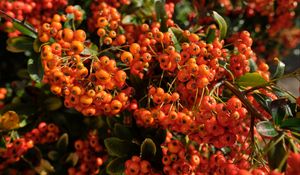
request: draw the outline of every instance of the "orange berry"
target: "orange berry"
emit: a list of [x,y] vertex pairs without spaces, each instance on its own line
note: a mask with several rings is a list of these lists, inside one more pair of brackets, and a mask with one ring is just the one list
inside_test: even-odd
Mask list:
[[80,30],[76,30],[74,33],[74,39],[78,41],[82,41],[81,42],[85,41],[86,38],[86,34],[84,30],[79,29]]
[[97,26],[101,28],[102,28],[108,25],[108,22],[106,18],[104,17],[99,17],[97,20]]
[[126,51],[122,53],[121,56],[121,61],[128,65],[132,62],[133,58],[133,57],[132,53]]
[[140,52],[140,45],[136,43],[132,43],[134,44],[131,44],[129,49],[132,54],[136,54]]
[[74,36],[74,32],[70,29],[68,28],[64,28],[62,33],[62,37],[64,41],[69,42],[71,42],[72,41]]

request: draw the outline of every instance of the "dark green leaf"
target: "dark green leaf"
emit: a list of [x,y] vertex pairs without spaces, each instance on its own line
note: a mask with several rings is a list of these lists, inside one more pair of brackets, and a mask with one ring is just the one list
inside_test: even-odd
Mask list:
[[253,96],[254,98],[264,109],[265,110],[270,113],[271,113],[270,108],[270,107],[272,100],[271,98],[263,94],[258,93],[254,93]]
[[259,73],[255,72],[253,73],[247,73],[239,78],[237,79],[236,83],[240,86],[247,87],[251,86],[252,87],[263,85],[268,83]]
[[131,155],[136,151],[137,147],[137,145],[125,140],[120,139],[116,137],[109,137],[111,138],[106,138],[104,141],[105,146],[110,156],[124,157],[130,155]]
[[272,117],[274,122],[276,125],[280,125],[281,123],[281,122],[285,116],[291,116],[291,110],[287,104],[287,102],[288,102],[286,98],[282,98],[280,99],[279,99],[272,101],[270,105]]
[[56,97],[50,97],[46,98],[43,102],[43,106],[46,110],[50,111],[54,111],[57,110],[63,106],[62,100],[60,98]]
[[277,59],[278,63],[277,61],[277,66],[276,71],[273,76],[272,79],[279,78],[284,75],[285,67],[285,65],[282,61],[278,60]]
[[119,138],[128,140],[129,141],[133,139],[133,137],[131,131],[125,126],[119,123],[116,123],[114,126],[114,135]]
[[227,31],[227,24],[224,18],[216,12],[214,11],[213,10],[213,14],[212,14],[214,19],[217,21],[219,27],[220,33],[220,39],[224,39],[226,37]]
[[216,30],[215,29],[211,29],[208,31],[207,38],[207,43],[212,43],[214,40],[216,36]]
[[59,157],[59,153],[56,151],[53,150],[49,152],[48,153],[47,155],[50,160],[54,161],[58,159]]
[[172,28],[174,27],[170,28],[169,27],[168,32],[170,32],[172,35],[172,41],[174,44],[175,49],[178,53],[179,52],[181,51],[181,47],[176,36],[173,31],[174,30],[176,30],[176,28]]
[[257,131],[263,136],[268,137],[274,137],[278,135],[278,133],[275,129],[273,123],[272,123],[269,121],[262,121],[258,123],[257,122],[256,127]]
[[6,143],[4,138],[1,134],[0,137],[0,150],[2,148],[6,148]]
[[[269,165],[272,170],[278,168],[283,158],[287,154],[287,150],[286,152],[283,140],[280,140],[276,145],[275,143],[277,139],[277,137],[276,137],[270,141],[270,144],[268,145],[272,145],[272,147],[268,152],[268,161]],[[271,144],[275,144],[274,146]]]
[[84,2],[84,6],[85,8],[89,8],[91,3],[94,1],[92,0],[85,0]]
[[38,38],[36,38],[33,43],[33,50],[38,53],[41,52],[41,49],[43,45],[44,44],[46,43],[42,43]]
[[154,157],[156,153],[157,149],[156,151],[156,146],[152,139],[148,138],[146,138],[141,145],[140,152],[141,157],[144,159],[148,159],[148,160]]
[[27,65],[27,69],[31,79],[37,82],[41,82],[41,81],[43,78],[43,68],[40,57],[38,57],[34,59],[32,58],[28,59]]
[[124,172],[125,166],[125,164],[124,166],[126,160],[128,159],[126,158],[118,158],[120,157],[116,158],[109,162],[106,168],[106,172],[111,175],[115,175],[122,174]]
[[31,38],[24,36],[20,36],[16,37],[10,38],[7,40],[7,50],[11,52],[18,53],[28,51],[33,49],[33,44],[34,40]]
[[35,32],[35,29],[33,27],[26,23],[21,23],[16,21],[14,22],[13,23],[14,28],[21,32],[23,34],[35,39],[36,37],[37,39],[37,32]]
[[300,129],[300,118],[291,118],[284,120],[281,125],[282,128],[286,128],[295,127],[293,128],[299,127]]
[[165,10],[165,1],[163,0],[155,0],[155,9],[156,13],[157,21],[161,23],[161,28],[162,32],[168,31],[167,30],[166,22],[167,18],[167,14]]
[[58,140],[56,146],[57,148],[61,150],[65,150],[68,146],[69,142],[69,137],[67,133],[65,133],[62,135],[61,136]]
[[37,147],[36,146],[30,149],[24,154],[23,158],[27,160],[29,162],[34,166],[38,166],[40,163],[42,159],[42,154],[41,150]]

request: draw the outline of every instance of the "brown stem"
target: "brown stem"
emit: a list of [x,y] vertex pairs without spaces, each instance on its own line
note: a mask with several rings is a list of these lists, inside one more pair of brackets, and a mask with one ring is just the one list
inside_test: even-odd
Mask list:
[[267,118],[261,115],[249,101],[246,96],[231,83],[228,81],[224,81],[224,85],[235,95],[239,98],[244,105],[254,117],[259,119],[262,120],[268,120]]

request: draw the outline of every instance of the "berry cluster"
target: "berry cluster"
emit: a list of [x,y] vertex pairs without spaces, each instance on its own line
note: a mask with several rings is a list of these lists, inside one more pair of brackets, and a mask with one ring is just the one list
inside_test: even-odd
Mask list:
[[[116,41],[120,40],[119,42],[123,40],[121,38],[117,39],[116,37],[119,24],[121,20],[121,16],[117,9],[114,7],[104,2],[100,1],[100,2],[96,1],[91,4],[90,9],[92,11],[92,15],[87,21],[90,32],[91,31],[97,30],[98,37],[99,36],[104,38],[106,35],[106,41],[102,41],[109,46],[113,42],[107,42],[109,41],[107,40],[112,41],[112,38],[116,38]],[[123,44],[125,43],[121,43],[119,44]],[[96,23],[94,22],[97,21]]]
[[7,167],[9,165],[19,161],[20,160],[22,155],[23,155],[30,149],[34,146],[34,144],[32,140],[28,140],[24,138],[15,139],[12,142],[8,136],[6,142],[6,148],[0,150],[0,161],[1,159],[0,167],[0,171],[1,171]]
[[127,160],[125,163],[125,172],[124,170],[125,175],[159,175],[159,173],[154,173],[153,168],[152,170],[150,162],[146,160],[142,160],[140,157],[136,156],[132,156],[131,159]]
[[29,132],[25,133],[23,137],[13,140],[12,141],[10,137],[6,137],[6,146],[0,150],[0,158],[1,162],[0,166],[0,170],[2,170],[6,168],[11,164],[18,162],[24,154],[26,154],[28,150],[32,148],[37,144],[41,144],[52,143],[56,141],[57,141],[58,137],[59,131],[58,127],[54,124],[46,124],[45,122],[41,122],[38,126],[39,127],[35,128]]
[[287,162],[287,166],[286,175],[300,174],[298,173],[300,173],[300,169],[298,165],[299,165],[300,161],[300,155],[299,153],[295,153],[291,152],[290,154],[289,152],[289,156]]
[[162,147],[163,153],[163,155],[162,162],[164,166],[163,171],[166,174],[179,174],[186,175],[193,174],[198,172],[199,174],[200,170],[200,166],[199,166],[201,161],[199,152],[192,146],[187,149],[184,146],[180,141],[176,140],[171,140],[170,142],[166,142],[163,148]]
[[[11,17],[19,20],[22,21],[26,19],[26,23],[27,22],[32,25],[36,28],[43,24],[42,23],[51,21],[51,16],[58,10],[63,8],[67,5],[68,1],[66,0],[16,0],[12,1],[8,0],[4,0],[0,2],[0,10],[1,10]],[[3,26],[5,31],[7,31],[9,35],[9,37],[13,37],[17,36],[21,34],[19,31],[14,28],[12,21],[8,19]]]
[[42,144],[51,143],[57,141],[59,136],[59,131],[60,133],[58,126],[52,123],[48,124],[44,122],[42,122],[37,126],[39,127],[35,128],[29,132],[26,133],[24,137],[25,137],[26,140],[32,140],[34,144]]
[[87,140],[79,140],[75,141],[74,146],[76,151],[75,154],[77,154],[78,158],[78,162],[76,166],[68,169],[68,173],[69,175],[82,174],[88,174],[95,175],[99,173],[99,167],[101,167],[106,158],[102,156],[103,152],[103,147],[99,142],[98,134],[94,132],[89,132]]
[[[39,32],[40,40],[42,42],[47,42],[51,37],[55,39],[55,42],[50,45],[45,45],[42,47],[41,56],[45,73],[44,82],[51,84],[51,91],[57,95],[62,95],[66,98],[64,103],[66,107],[72,107],[81,112],[87,116],[92,116],[102,114],[113,115],[117,114],[128,106],[127,104],[130,93],[129,89],[124,89],[127,76],[127,74],[116,66],[116,61],[106,56],[99,57],[89,53],[89,48],[86,44],[86,33],[82,30],[73,30],[69,28],[61,28],[62,17],[56,14],[50,26],[46,22]],[[99,17],[98,24],[103,25],[107,22],[101,21],[102,17]]]

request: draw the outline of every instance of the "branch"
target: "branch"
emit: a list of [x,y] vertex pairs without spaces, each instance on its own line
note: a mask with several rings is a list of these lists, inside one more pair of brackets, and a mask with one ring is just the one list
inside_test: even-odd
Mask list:
[[232,84],[230,82],[226,81],[224,81],[225,88],[226,86],[233,94],[237,96],[248,110],[254,117],[259,119],[262,120],[268,120],[268,119],[260,114],[249,101],[245,95]]

